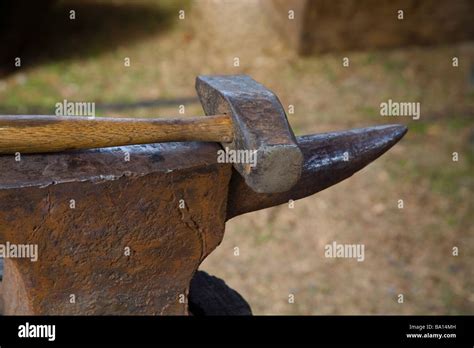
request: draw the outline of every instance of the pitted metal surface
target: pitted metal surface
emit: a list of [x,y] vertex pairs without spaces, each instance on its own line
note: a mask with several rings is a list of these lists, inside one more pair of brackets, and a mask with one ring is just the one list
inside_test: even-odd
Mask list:
[[[89,150],[65,152],[46,154],[22,154],[20,162],[15,160],[15,155],[0,155],[0,189],[12,189],[24,187],[45,187],[53,184],[84,181],[97,182],[116,180],[125,176],[140,176],[157,172],[168,172],[181,169],[198,167],[216,162],[219,145],[215,143],[191,142],[177,142],[175,143],[163,143],[94,149]],[[127,153],[130,158],[126,160]]]

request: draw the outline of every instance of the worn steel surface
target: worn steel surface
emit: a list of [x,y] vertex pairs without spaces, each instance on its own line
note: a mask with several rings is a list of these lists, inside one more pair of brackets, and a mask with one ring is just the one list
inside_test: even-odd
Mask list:
[[[38,244],[38,261],[32,262],[28,259],[6,258],[3,284],[6,314],[187,314],[187,304],[180,301],[180,295],[187,294],[190,280],[201,262],[220,242],[223,236],[227,195],[231,166],[215,164],[215,156],[218,145],[205,143],[184,143],[160,145],[136,146],[96,151],[42,155],[25,155],[20,162],[15,162],[13,156],[0,156],[0,241],[18,244]],[[124,162],[124,152],[131,152],[130,162]],[[75,202],[75,209],[69,208],[72,198]],[[126,248],[130,248],[130,256],[126,255]],[[76,302],[71,304],[72,294]]]
[[300,179],[291,190],[282,193],[266,194],[256,193],[248,187],[240,176],[233,174],[229,191],[229,199],[227,211],[227,220],[238,215],[288,202],[290,199],[295,200],[306,197],[333,185],[349,177],[383,154],[401,139],[407,131],[406,126],[394,125],[387,125],[344,131],[303,136],[296,139],[304,155],[304,162],[302,174]]
[[256,151],[256,166],[251,166],[247,163],[237,163],[233,166],[245,178],[245,182],[256,192],[268,193],[288,191],[300,178],[303,158],[300,150],[297,145],[295,137],[288,123],[284,110],[275,94],[248,76],[244,75],[231,75],[229,76],[199,76],[196,80],[196,89],[204,110],[207,115],[226,113],[232,115],[234,130],[234,138],[231,144],[222,144],[232,150]]
[[[24,155],[19,163],[11,156],[0,156],[0,243],[37,244],[39,249],[38,260],[9,258],[5,260],[4,288],[5,310],[7,314],[187,314],[186,296],[193,275],[204,258],[223,240],[225,220],[237,215],[305,197],[349,177],[389,149],[406,133],[404,126],[380,126],[365,129],[297,137],[304,156],[303,174],[289,192],[271,194],[257,193],[247,186],[244,179],[228,164],[217,164],[218,145],[209,143],[172,143],[104,149],[44,155]],[[123,159],[126,153],[130,153],[130,162]],[[72,198],[76,204],[73,210],[70,205]],[[126,247],[130,248],[130,256],[125,253]],[[71,294],[76,298],[71,304]]]

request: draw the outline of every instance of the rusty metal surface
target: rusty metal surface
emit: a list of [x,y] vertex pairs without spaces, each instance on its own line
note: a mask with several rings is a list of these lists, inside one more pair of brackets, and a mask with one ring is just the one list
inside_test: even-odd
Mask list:
[[[187,314],[187,303],[179,303],[179,296],[188,292],[190,280],[201,262],[223,239],[228,185],[232,166],[215,164],[216,148],[213,144],[187,143],[157,145],[127,149],[133,152],[130,162],[123,164],[122,149],[113,149],[66,154],[36,155],[24,156],[20,164],[13,161],[13,156],[0,157],[2,167],[0,197],[0,241],[18,244],[38,244],[38,261],[10,258],[5,260],[5,273],[3,282],[6,314]],[[124,254],[125,247],[131,248],[130,257]],[[70,199],[75,199],[75,209],[70,208]],[[75,303],[70,303],[70,294],[75,295]],[[184,200],[185,207],[179,208],[180,199]],[[133,174],[124,175],[125,169]]]
[[244,178],[246,182],[254,191],[263,193],[282,192],[288,190],[296,183],[300,176],[303,158],[301,152],[296,143],[295,137],[288,123],[284,110],[275,94],[248,76],[244,75],[230,75],[226,76],[199,76],[196,80],[196,89],[204,110],[207,115],[226,113],[232,116],[234,128],[234,139],[232,143],[222,145],[234,150],[240,150],[257,151],[256,166],[252,167],[247,164],[237,163],[233,165]]
[[[238,215],[305,197],[344,180],[381,155],[402,138],[406,131],[404,126],[381,126],[348,131],[304,136],[296,138],[304,156],[303,174],[296,185],[286,193],[260,194],[253,191],[231,164],[217,164],[218,145],[206,143],[169,143],[43,155],[24,155],[21,162],[14,162],[14,156],[0,156],[0,242],[39,244],[38,262],[32,262],[28,259],[6,259],[4,281],[5,310],[7,314],[187,314],[187,304],[179,301],[180,295],[187,294],[191,280],[201,262],[223,239],[225,220]],[[124,152],[131,153],[130,162],[123,161]],[[131,247],[131,256],[124,256],[124,247]],[[70,209],[70,199],[75,199],[76,209]],[[75,294],[76,303],[70,303],[70,294]],[[184,199],[185,207],[179,208],[180,199]]]
[[[235,173],[232,176],[229,192],[229,199],[227,211],[227,220],[235,216],[288,202],[290,199],[295,200],[309,196],[333,185],[349,177],[383,154],[401,139],[407,131],[406,126],[394,125],[386,125],[345,131],[303,136],[296,138],[304,156],[304,163],[301,178],[291,190],[282,193],[266,194],[256,193],[248,187],[240,176]],[[344,161],[346,152],[348,160]]]
[[[15,161],[15,155],[0,155],[0,189],[5,189],[35,186],[45,187],[52,184],[83,181],[100,182],[114,180],[127,176],[136,177],[156,172],[166,173],[171,171],[202,166],[216,162],[216,151],[221,148],[215,143],[193,142],[181,142],[177,143],[162,143],[93,149],[88,150],[53,153],[47,155],[35,154],[21,154],[21,161]],[[131,160],[126,161],[127,152]]]

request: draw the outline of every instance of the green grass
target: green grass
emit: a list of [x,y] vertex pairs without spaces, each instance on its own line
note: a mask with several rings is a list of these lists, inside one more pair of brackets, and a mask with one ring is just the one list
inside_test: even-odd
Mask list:
[[421,121],[418,120],[411,123],[410,122],[409,129],[410,133],[414,133],[418,135],[423,135],[427,133],[428,128],[429,124],[425,122]]

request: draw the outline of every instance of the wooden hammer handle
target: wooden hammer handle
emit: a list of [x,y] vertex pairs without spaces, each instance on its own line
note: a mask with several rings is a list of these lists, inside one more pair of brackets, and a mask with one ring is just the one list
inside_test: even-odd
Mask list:
[[162,142],[179,141],[194,141],[231,142],[233,138],[232,121],[228,115],[209,116],[186,118],[162,119],[103,118],[99,117],[93,118],[74,116],[0,116],[0,154],[54,152],[68,150],[93,148]]

